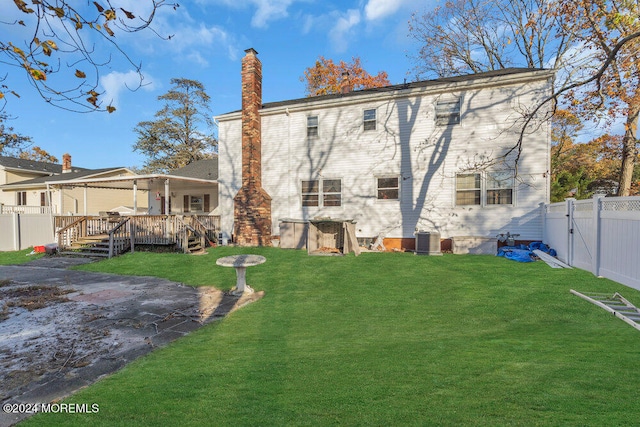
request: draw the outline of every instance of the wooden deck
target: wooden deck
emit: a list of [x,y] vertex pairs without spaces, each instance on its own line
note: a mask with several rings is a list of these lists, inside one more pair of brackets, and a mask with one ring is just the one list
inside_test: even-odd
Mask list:
[[193,252],[197,249],[201,250],[208,244],[217,244],[217,239],[220,221],[218,216],[193,215],[189,216],[177,215],[150,215],[128,216],[103,215],[99,216],[55,216],[55,229],[59,250],[63,251],[77,247],[81,244],[87,245],[92,236],[100,236],[99,241],[108,242],[108,258],[129,251],[134,251],[136,245],[174,245],[178,251]]

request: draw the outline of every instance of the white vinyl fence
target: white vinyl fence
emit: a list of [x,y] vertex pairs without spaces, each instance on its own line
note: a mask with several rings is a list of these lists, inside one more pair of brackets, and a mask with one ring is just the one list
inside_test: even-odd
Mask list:
[[640,290],[640,197],[623,197],[605,198],[599,197],[594,199],[584,200],[568,199],[564,202],[545,205],[543,237],[545,243],[557,251],[559,259],[572,266],[590,271],[597,276],[603,276],[633,288]]
[[14,212],[9,214],[0,214],[0,251],[11,251],[25,249],[31,246],[40,245],[55,242],[52,219],[50,215],[46,214],[27,214]]

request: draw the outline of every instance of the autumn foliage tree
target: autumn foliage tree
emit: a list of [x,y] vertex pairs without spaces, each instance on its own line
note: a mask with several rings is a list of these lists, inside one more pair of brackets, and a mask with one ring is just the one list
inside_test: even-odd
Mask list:
[[201,82],[184,78],[171,78],[172,88],[166,93],[158,97],[158,100],[164,102],[164,106],[155,114],[156,119],[152,121],[144,121],[139,123],[134,130],[138,135],[138,139],[133,148],[147,157],[143,170],[150,173],[155,172],[169,172],[197,160],[210,157],[213,153],[217,144],[214,134],[214,126],[209,106],[210,98]]
[[305,69],[304,76],[300,78],[305,84],[305,90],[308,96],[314,96],[341,93],[345,77],[348,81],[348,84],[352,90],[358,90],[368,88],[381,87],[390,85],[387,72],[381,71],[374,76],[370,75],[362,66],[360,57],[353,57],[351,62],[344,62],[342,59],[337,65],[333,60],[319,56],[314,65]]
[[58,163],[58,158],[52,155],[45,150],[38,146],[32,146],[28,150],[20,152],[19,158],[24,159],[37,161],[41,162],[52,163]]
[[[593,117],[600,118],[604,115],[611,121],[619,117],[623,118],[625,131],[621,145],[621,161],[618,196],[629,196],[634,182],[634,172],[638,154],[638,121],[640,113],[640,21],[640,3],[636,1],[622,0],[562,0],[559,12],[567,17],[567,30],[573,33],[593,65],[584,71],[589,84],[566,92],[573,99],[572,106],[579,113],[588,113]],[[598,66],[605,63],[606,67]]]
[[[590,198],[594,193],[607,194],[615,194],[618,188],[618,179],[622,163],[621,158],[623,139],[623,135],[616,135],[604,134],[588,142],[582,143],[577,142],[578,135],[585,127],[578,117],[569,110],[558,110],[552,119],[551,134],[552,145],[551,150],[551,202],[561,201],[568,197],[573,197],[579,199]],[[640,167],[636,166],[634,173],[635,181],[640,177]],[[640,189],[635,185],[630,188],[631,195],[637,194]]]
[[[100,71],[111,63],[112,54],[116,53],[127,61],[138,73],[142,82],[141,68],[128,57],[116,40],[117,34],[138,32],[149,28],[159,7],[168,5],[178,7],[163,0],[141,0],[134,5],[129,0],[102,0],[81,2],[64,0],[13,0],[14,9],[6,5],[0,18],[0,62],[13,72],[22,73],[47,103],[74,111],[86,112],[100,110],[111,112],[116,108],[102,103],[98,89]],[[10,83],[10,74],[4,71],[0,79],[0,102],[6,103],[7,95],[20,96]],[[68,79],[52,78],[58,72],[72,77],[74,82],[64,86]],[[134,14],[129,6],[141,11],[141,15]]]

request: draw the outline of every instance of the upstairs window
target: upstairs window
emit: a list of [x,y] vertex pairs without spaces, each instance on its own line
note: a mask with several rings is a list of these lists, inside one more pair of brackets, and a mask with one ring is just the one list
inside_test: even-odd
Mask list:
[[487,177],[486,204],[513,204],[513,173],[510,171],[497,171],[495,172],[488,172]]
[[322,206],[329,207],[341,206],[341,179],[324,179],[322,180],[314,180],[302,181],[301,192],[301,201],[303,207],[318,207]]
[[317,137],[318,135],[318,116],[308,116],[307,119],[307,137]]
[[456,205],[481,205],[481,175],[478,173],[468,173],[464,174],[456,174]]
[[377,179],[377,199],[382,200],[397,200],[399,197],[399,181],[398,177],[382,177]]
[[460,123],[460,111],[461,107],[460,98],[454,99],[441,99],[436,102],[436,109],[435,113],[436,119],[436,125],[442,126],[458,124]]
[[364,131],[375,130],[376,128],[376,109],[366,109],[368,110],[364,110],[363,123]]

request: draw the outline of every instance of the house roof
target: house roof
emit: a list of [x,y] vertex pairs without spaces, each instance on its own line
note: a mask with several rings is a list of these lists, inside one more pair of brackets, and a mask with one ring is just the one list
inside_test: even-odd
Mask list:
[[[20,170],[33,172],[37,172],[45,174],[60,174],[62,171],[62,165],[53,163],[23,159],[12,157],[0,156],[0,167],[4,167],[6,169]],[[74,170],[86,170],[83,168],[73,167]]]
[[[452,84],[473,83],[477,81],[487,80],[492,81],[492,79],[529,74],[539,75],[541,72],[545,75],[553,73],[552,70],[533,68],[507,68],[505,69],[495,70],[479,73],[412,82],[375,88],[370,88],[359,90],[355,90],[345,93],[321,95],[267,103],[263,103],[262,109],[285,107],[300,104],[306,104],[324,101],[339,100],[375,94],[391,94],[403,91],[421,89],[435,88]],[[235,114],[242,110],[236,110],[221,115],[218,117]]]
[[61,183],[69,181],[94,178],[107,173],[111,173],[120,171],[125,172],[130,172],[127,168],[121,167],[117,167],[115,168],[91,169],[75,168],[70,172],[38,177],[31,179],[12,183],[1,186],[3,189],[14,190],[21,188],[41,187],[49,183]]
[[183,167],[171,172],[167,175],[210,180],[218,180],[218,156],[216,155],[212,158],[195,161]]

